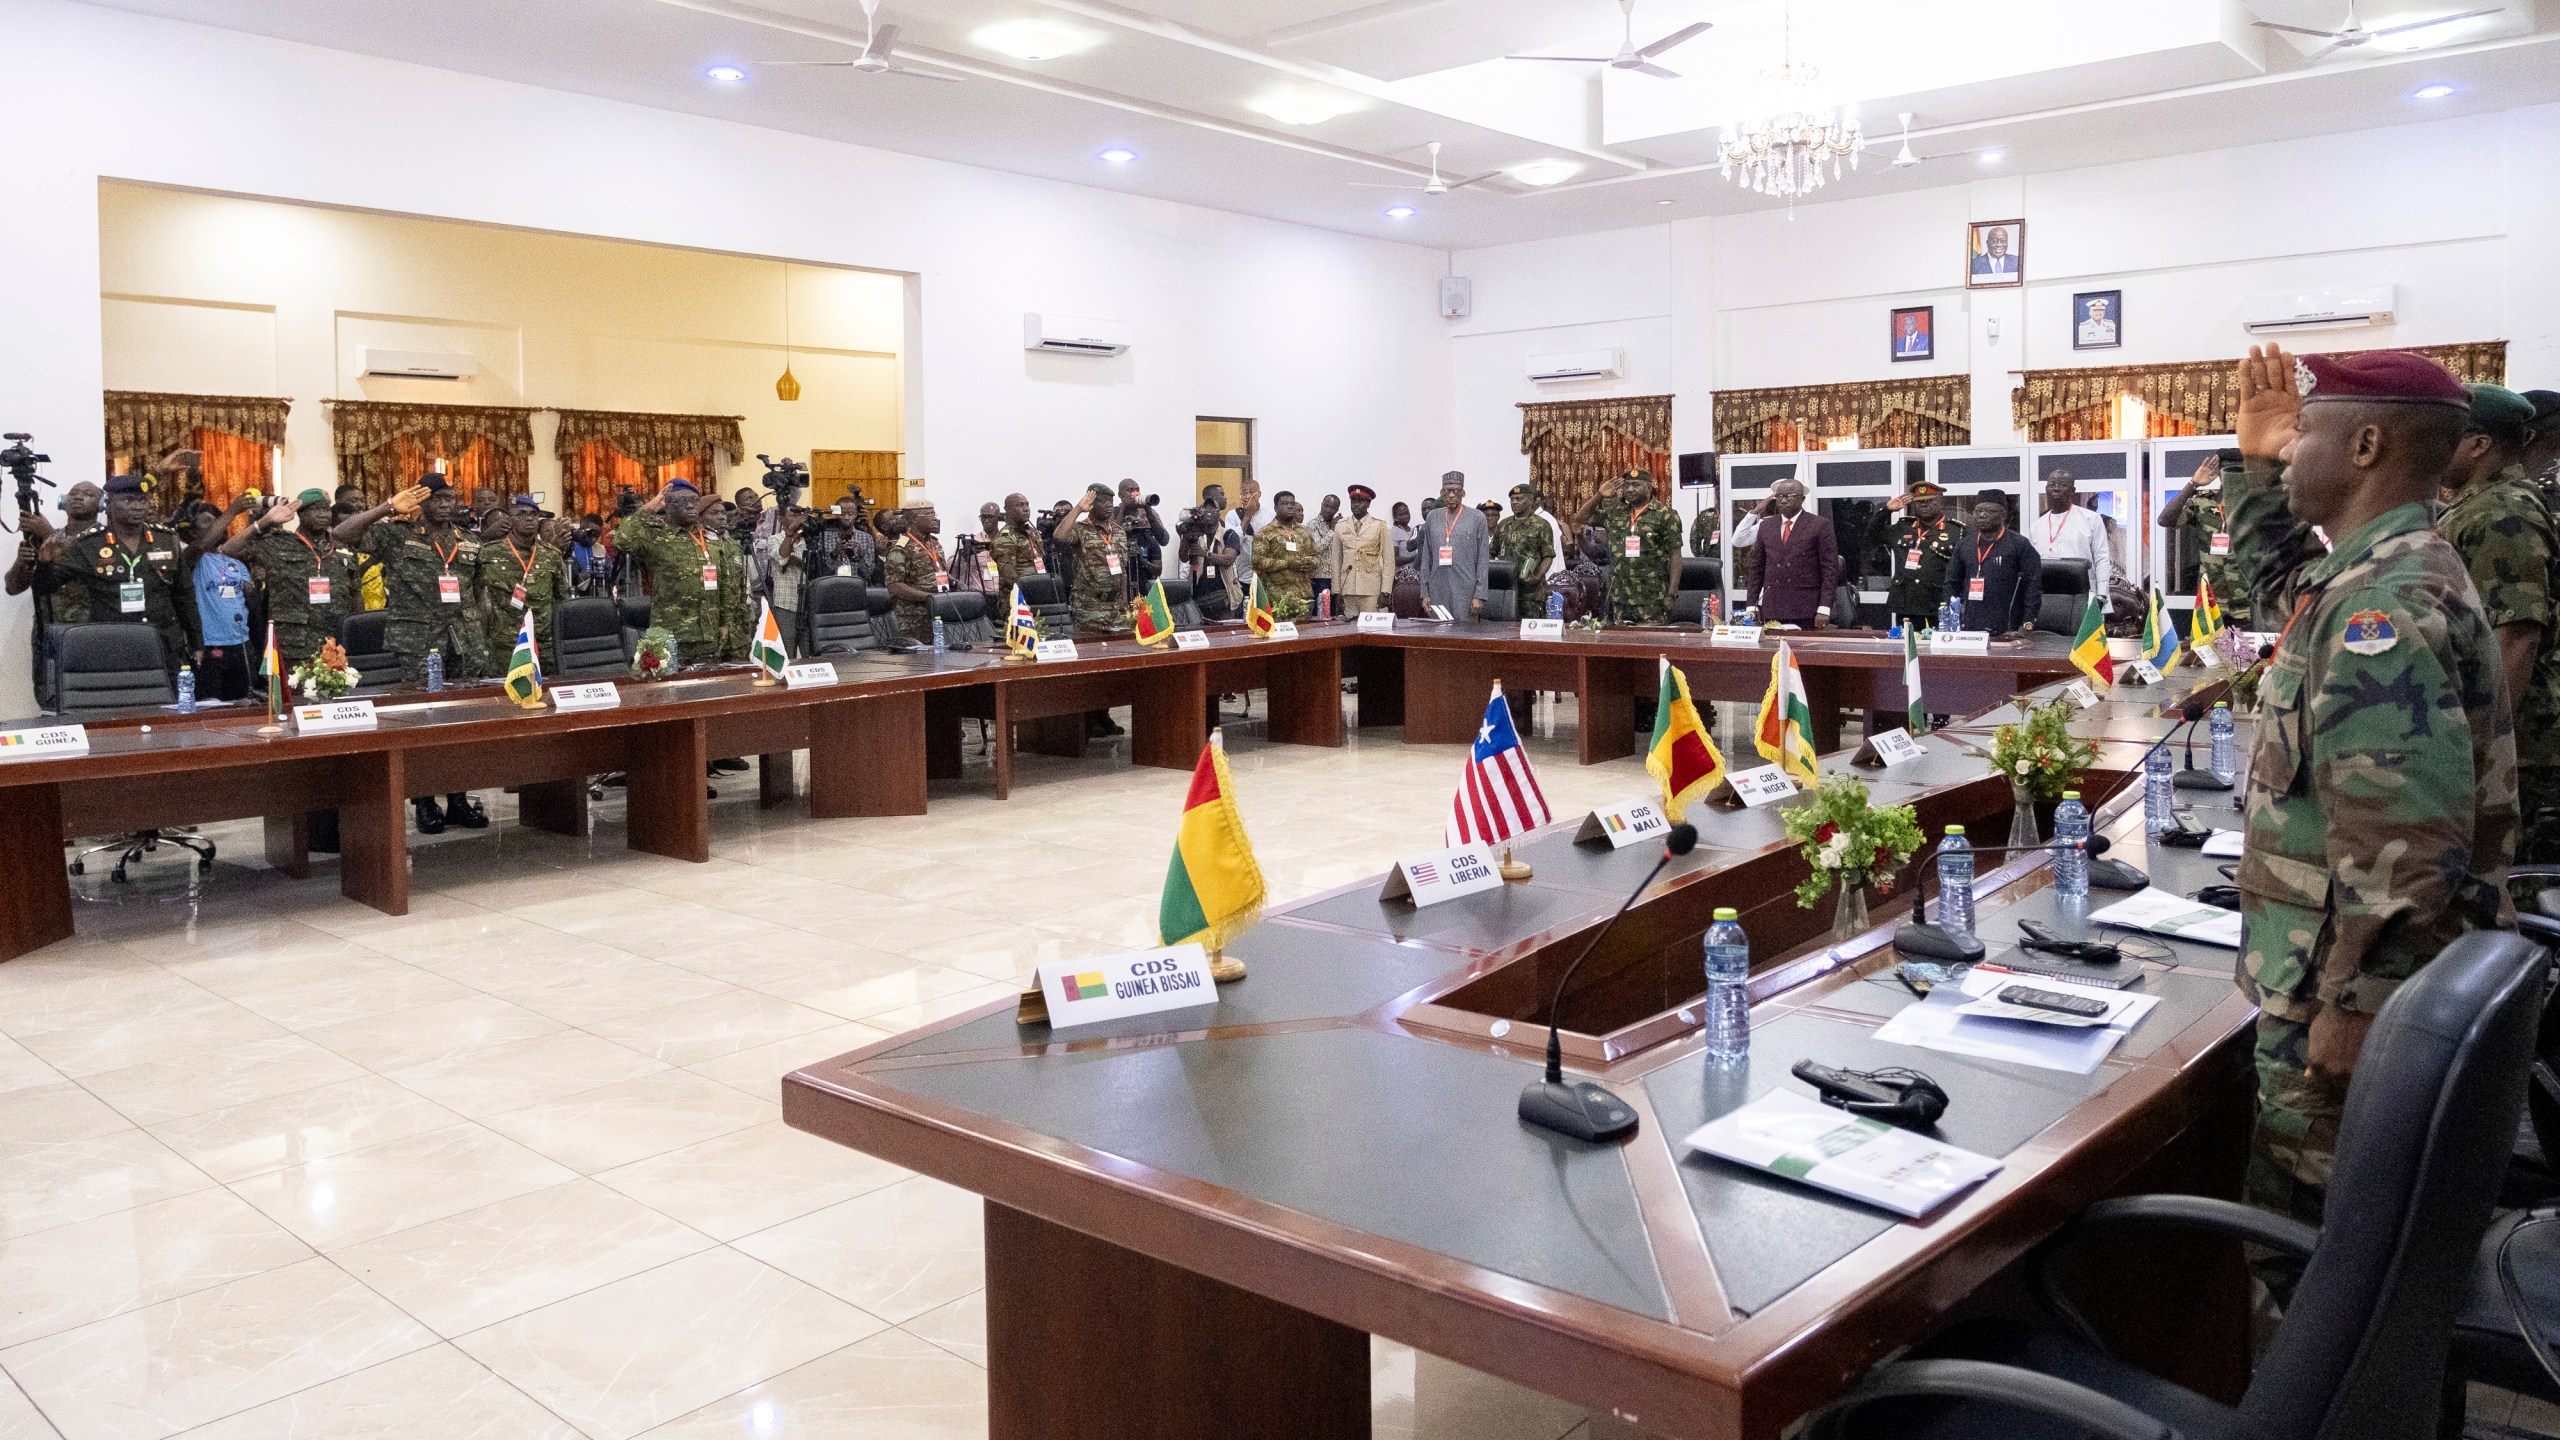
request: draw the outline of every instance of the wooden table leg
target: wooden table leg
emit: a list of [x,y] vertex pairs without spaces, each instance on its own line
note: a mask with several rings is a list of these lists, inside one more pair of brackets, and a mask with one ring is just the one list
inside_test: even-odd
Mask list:
[[1842,685],[1838,673],[1830,667],[1801,667],[1811,714],[1813,746],[1817,754],[1829,754],[1842,746]]
[[1358,1331],[991,1202],[985,1205],[990,1440],[1363,1440],[1370,1435],[1369,1338]]
[[627,844],[632,849],[697,863],[709,860],[708,838],[707,737],[704,721],[678,720],[635,727],[627,743]]
[[586,777],[579,777],[527,784],[518,788],[518,823],[527,828],[572,837],[583,837],[589,833],[589,791]]
[[809,814],[818,819],[925,814],[927,809],[926,700],[919,693],[827,703],[810,710]]
[[269,867],[294,879],[307,879],[310,874],[310,815],[307,811],[282,814],[269,814],[264,817],[264,857]]
[[1084,711],[1019,722],[1018,748],[1033,753],[1073,759],[1083,759],[1087,745],[1089,718]]
[[757,758],[760,808],[772,808],[788,803],[794,798],[796,790],[796,752],[762,753]]
[[[1164,664],[1136,672],[1136,691],[1132,699],[1131,758],[1136,765],[1188,771],[1195,765],[1206,740],[1205,666],[1195,664]],[[1065,717],[1080,723],[1082,716]]]
[[1601,657],[1582,657],[1578,663],[1578,742],[1580,763],[1590,765],[1633,754],[1633,688],[1640,663]]
[[[961,711],[961,692],[957,690],[928,691],[922,719],[926,775],[928,779],[953,780],[961,778],[963,771],[963,727]],[[1000,760],[999,799],[1004,794]],[[997,690],[1000,715],[1002,686]]]
[[1479,727],[1496,669],[1495,656],[1473,651],[1413,648],[1404,651],[1404,740],[1410,744],[1459,744],[1471,742]]
[[350,754],[340,761],[341,782],[347,797],[339,806],[341,894],[390,915],[407,915],[410,874],[406,846],[410,813],[405,775],[405,751],[391,750]]
[[1393,647],[1365,646],[1349,651],[1357,682],[1358,727],[1366,729],[1400,726],[1405,723],[1405,650]]
[[74,933],[72,901],[66,869],[61,800],[57,785],[40,784],[11,788],[0,806],[0,960],[12,959],[69,937]]
[[1342,651],[1331,648],[1270,657],[1267,674],[1267,737],[1273,742],[1336,748],[1344,743],[1341,689]]

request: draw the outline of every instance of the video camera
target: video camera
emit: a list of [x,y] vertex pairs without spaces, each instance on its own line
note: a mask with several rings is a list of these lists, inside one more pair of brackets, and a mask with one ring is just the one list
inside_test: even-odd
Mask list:
[[777,505],[788,506],[795,504],[797,493],[809,484],[809,466],[788,457],[778,460],[761,453],[756,457],[765,467],[760,483],[772,494]]
[[27,442],[33,438],[29,432],[6,432],[0,436],[10,442],[5,449],[0,449],[0,472],[5,472],[14,483],[18,509],[21,514],[36,511],[39,507],[35,487],[40,484],[52,489],[54,482],[37,473],[37,466],[52,463],[52,457],[33,451]]

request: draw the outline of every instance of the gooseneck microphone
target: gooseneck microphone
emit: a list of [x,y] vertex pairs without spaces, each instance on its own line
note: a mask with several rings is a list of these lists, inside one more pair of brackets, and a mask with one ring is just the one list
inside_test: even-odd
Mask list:
[[1685,823],[1674,825],[1667,834],[1662,855],[1617,910],[1575,957],[1557,984],[1549,1007],[1550,1023],[1543,1079],[1524,1088],[1516,1112],[1522,1121],[1586,1141],[1617,1140],[1633,1134],[1639,1123],[1632,1107],[1597,1082],[1566,1083],[1563,1073],[1560,1039],[1560,1005],[1570,981],[1580,965],[1672,859],[1692,852],[1699,838],[1696,827]]
[[[1956,934],[1928,921],[1927,911],[1928,876],[1935,864],[1923,868],[1914,889],[1913,919],[1896,930],[1893,943],[1897,950],[1906,955],[1955,963],[1973,963],[1982,960],[1987,949],[1977,937]],[[1971,853],[1978,856],[2066,850],[2079,847],[2055,843],[2029,846],[1975,847]]]
[[2183,767],[2174,778],[2174,788],[2187,790],[2230,791],[2233,783],[2222,779],[2207,769],[2197,769],[2194,752],[2195,727],[2209,713],[2201,701],[2191,697],[2183,703],[2181,713],[2185,719],[2186,734]]

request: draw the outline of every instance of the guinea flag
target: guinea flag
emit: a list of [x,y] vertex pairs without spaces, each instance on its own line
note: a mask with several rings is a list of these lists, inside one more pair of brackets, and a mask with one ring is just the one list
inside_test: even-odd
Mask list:
[[1174,624],[1161,580],[1151,583],[1148,591],[1134,611],[1135,637],[1140,644],[1150,646],[1162,643],[1171,634]]
[[2077,638],[2069,656],[2073,663],[2094,682],[2101,685],[2112,685],[2114,668],[2104,631],[2104,607],[2099,597],[2092,592],[2081,620]]
[[532,612],[528,609],[521,618],[519,632],[504,683],[505,694],[521,707],[531,708],[541,705],[543,692],[537,647],[532,627]]
[[1197,941],[1214,951],[1255,922],[1265,898],[1265,886],[1234,800],[1233,785],[1223,751],[1222,733],[1214,729],[1195,767],[1160,900],[1159,943],[1169,946]]
[[1725,773],[1725,762],[1702,723],[1681,671],[1670,666],[1665,656],[1660,662],[1657,714],[1653,726],[1653,739],[1645,766],[1662,786],[1664,815],[1673,824],[1681,823],[1688,803],[1703,796]]

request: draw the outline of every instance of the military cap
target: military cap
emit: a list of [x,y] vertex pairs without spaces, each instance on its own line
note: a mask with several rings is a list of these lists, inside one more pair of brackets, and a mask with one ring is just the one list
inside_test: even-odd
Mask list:
[[1521,483],[1514,486],[1509,491],[1510,497],[1516,500],[1534,495],[1535,491],[1533,484]]
[[2520,448],[2534,419],[2533,404],[2521,395],[2503,386],[2484,383],[2473,383],[2465,387],[2470,396],[2468,430],[2486,435],[2503,445]]
[[1369,500],[1373,501],[1376,497],[1376,493],[1373,488],[1362,484],[1352,484],[1347,487],[1347,494],[1351,499]]
[[699,494],[697,487],[689,481],[680,478],[668,481],[666,488],[671,491],[681,491],[687,493]]
[[2523,392],[2523,396],[2533,407],[2533,418],[2531,423],[2537,427],[2545,425],[2560,417],[2560,391],[2537,389]]
[[1088,493],[1098,498],[1111,498],[1114,493],[1113,488],[1106,483],[1097,481],[1088,485]]
[[139,495],[145,493],[145,483],[142,476],[129,473],[111,477],[104,485],[105,495],[130,494]]
[[316,504],[326,506],[332,503],[328,493],[318,488],[307,488],[298,493],[296,500],[297,508]]
[[1945,494],[1945,488],[1933,482],[1923,480],[1909,485],[1906,493],[1912,498],[1931,498]]
[[445,490],[450,488],[450,482],[445,472],[440,469],[433,469],[420,477],[419,484],[431,491]]
[[2307,378],[2309,385],[2301,390],[2305,401],[2345,400],[2369,403],[2406,403],[2440,405],[2469,410],[2472,396],[2449,370],[2424,356],[2401,350],[2372,350],[2330,355],[2308,355],[2298,362],[2297,387]]

